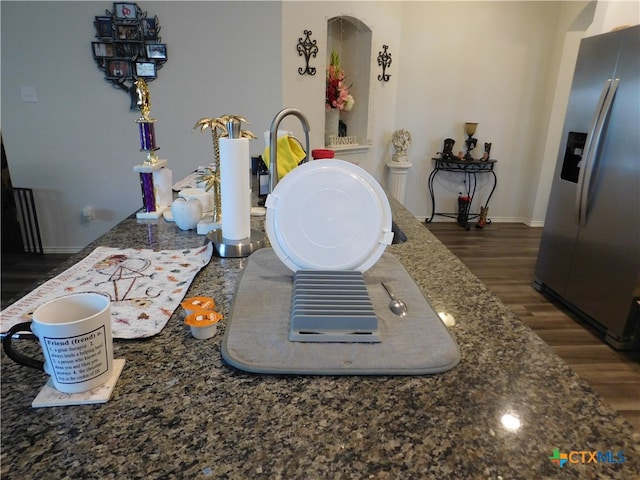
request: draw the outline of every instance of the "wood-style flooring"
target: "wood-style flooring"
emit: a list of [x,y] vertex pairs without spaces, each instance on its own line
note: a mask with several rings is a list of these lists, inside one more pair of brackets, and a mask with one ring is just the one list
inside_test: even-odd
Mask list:
[[68,254],[46,254],[42,255],[34,254],[9,254],[3,253],[1,257],[0,266],[0,274],[1,308],[3,309],[22,294],[25,290],[44,277],[52,270],[70,257]]
[[432,222],[424,225],[451,251],[516,314],[549,345],[581,377],[640,432],[640,352],[618,352],[603,342],[601,334],[556,302],[535,290],[531,285],[533,278],[542,228],[532,228],[523,224],[505,223],[493,223],[482,229],[465,230],[453,222]]

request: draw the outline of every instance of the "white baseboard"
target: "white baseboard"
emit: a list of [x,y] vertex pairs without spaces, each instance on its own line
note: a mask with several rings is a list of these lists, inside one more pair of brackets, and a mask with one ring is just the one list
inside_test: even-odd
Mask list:
[[544,227],[544,221],[533,221],[529,220],[525,222],[529,227],[536,228],[540,228]]

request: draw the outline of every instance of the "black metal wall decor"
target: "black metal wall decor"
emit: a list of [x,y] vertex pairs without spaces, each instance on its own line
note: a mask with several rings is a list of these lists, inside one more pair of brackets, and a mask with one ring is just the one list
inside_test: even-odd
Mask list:
[[113,2],[113,12],[105,9],[105,15],[95,17],[96,41],[91,42],[93,55],[99,69],[104,72],[106,80],[110,82],[114,87],[119,88],[128,93],[130,97],[130,110],[137,110],[135,81],[139,78],[143,78],[147,83],[157,78],[157,72],[167,60],[167,45],[161,42],[159,34],[161,28],[157,16],[150,17],[138,7],[136,3]]
[[386,69],[390,66],[392,62],[391,55],[388,51],[388,46],[383,44],[383,51],[380,51],[377,58],[378,65],[382,67],[382,74],[377,77],[379,81],[383,81],[388,82],[391,75],[386,74]]
[[312,35],[312,31],[308,30],[304,30],[305,38],[299,37],[297,46],[297,50],[300,56],[304,56],[306,64],[304,68],[302,67],[298,68],[298,73],[301,75],[307,74],[311,75],[315,75],[316,71],[316,67],[310,67],[309,62],[311,57],[316,57],[318,51],[317,42],[316,40],[311,40],[310,37]]

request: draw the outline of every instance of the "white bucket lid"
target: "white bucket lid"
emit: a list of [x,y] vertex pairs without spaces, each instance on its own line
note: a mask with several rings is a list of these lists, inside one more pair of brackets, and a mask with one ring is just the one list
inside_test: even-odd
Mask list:
[[386,194],[376,180],[367,172],[354,164],[338,159],[309,161],[288,173],[276,186],[266,201],[267,210],[265,224],[267,234],[274,251],[280,260],[294,272],[301,269],[324,270],[357,270],[363,272],[375,264],[393,239],[391,210]]

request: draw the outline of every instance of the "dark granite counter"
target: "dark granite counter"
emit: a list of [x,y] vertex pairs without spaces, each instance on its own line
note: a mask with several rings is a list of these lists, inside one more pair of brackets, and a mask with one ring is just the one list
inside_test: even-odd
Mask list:
[[[144,341],[115,341],[114,356],[128,361],[108,404],[34,409],[29,405],[47,379],[43,374],[14,364],[2,355],[2,478],[41,478],[70,479],[109,478],[234,478],[304,479],[327,478],[439,478],[535,479],[546,478],[635,478],[640,475],[640,434],[620,417],[402,206],[392,200],[393,217],[410,241],[388,247],[412,275],[436,311],[450,313],[457,322],[451,329],[461,349],[461,364],[445,374],[420,377],[332,377],[258,375],[242,372],[224,364],[219,351],[224,327],[210,341],[193,339],[178,308],[161,334]],[[75,256],[75,262],[99,246],[171,249],[203,244],[205,237],[182,231],[163,220],[143,224],[130,217]],[[223,314],[228,315],[236,283],[247,259],[215,259],[198,274],[187,295],[214,296]],[[550,460],[556,450],[569,455],[569,461],[561,468]],[[261,229],[262,219],[252,220]]]

